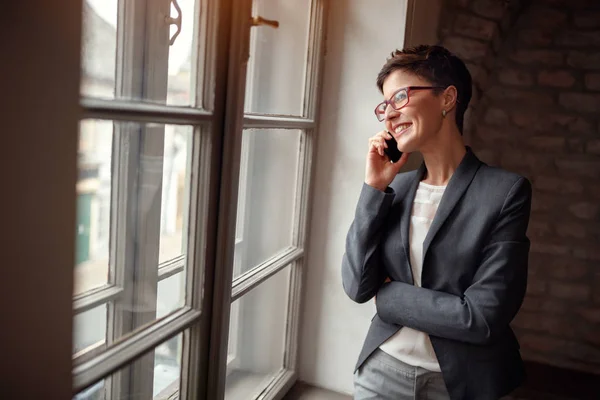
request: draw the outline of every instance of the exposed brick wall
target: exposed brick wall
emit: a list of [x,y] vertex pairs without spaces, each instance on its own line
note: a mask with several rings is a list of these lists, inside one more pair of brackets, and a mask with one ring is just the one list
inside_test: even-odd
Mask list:
[[467,61],[475,79],[476,99],[468,124],[469,142],[484,161],[527,176],[533,184],[534,194],[529,235],[532,241],[528,293],[522,309],[513,324],[520,339],[524,358],[557,366],[600,373],[600,0],[533,0],[523,3],[494,0],[448,0],[440,27],[440,41]]

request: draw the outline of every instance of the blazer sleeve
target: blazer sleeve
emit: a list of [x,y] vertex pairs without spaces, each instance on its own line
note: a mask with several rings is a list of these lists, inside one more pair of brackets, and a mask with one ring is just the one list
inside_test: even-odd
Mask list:
[[527,179],[521,178],[510,189],[486,246],[482,250],[481,262],[470,287],[460,296],[418,287],[400,282],[385,283],[378,292],[376,305],[378,315],[383,321],[409,327],[435,336],[477,344],[486,344],[491,342],[506,329],[520,308],[526,293],[528,261],[530,242],[526,235],[529,220],[531,204],[531,185]]
[[363,303],[371,299],[375,295],[387,276],[385,269],[381,264],[380,249],[379,244],[385,220],[395,197],[394,191],[389,187],[383,192],[368,185],[363,184],[356,210],[354,219],[349,229],[346,239],[346,246],[342,262],[342,281],[344,290],[349,297],[356,302]]

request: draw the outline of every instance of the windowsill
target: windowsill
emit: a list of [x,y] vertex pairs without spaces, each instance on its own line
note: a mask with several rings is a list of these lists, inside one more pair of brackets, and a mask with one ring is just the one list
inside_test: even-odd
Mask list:
[[264,390],[275,377],[277,374],[260,374],[249,371],[237,369],[228,374],[225,389],[225,400],[240,400],[251,399]]

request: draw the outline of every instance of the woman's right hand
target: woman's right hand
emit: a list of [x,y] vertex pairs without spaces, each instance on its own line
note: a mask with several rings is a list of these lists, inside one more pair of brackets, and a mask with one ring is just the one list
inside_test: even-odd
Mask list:
[[369,148],[367,156],[366,165],[365,183],[379,190],[384,191],[393,180],[408,159],[409,153],[403,153],[401,157],[396,163],[392,163],[384,151],[387,146],[386,139],[392,138],[391,134],[384,130],[369,139]]

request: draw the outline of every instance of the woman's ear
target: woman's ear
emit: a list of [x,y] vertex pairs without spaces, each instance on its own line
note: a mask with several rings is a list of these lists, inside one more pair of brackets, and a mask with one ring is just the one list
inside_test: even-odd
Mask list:
[[444,109],[448,111],[448,112],[453,109],[456,105],[457,101],[457,94],[458,96],[457,90],[455,86],[451,85],[446,88],[442,94],[443,104]]

